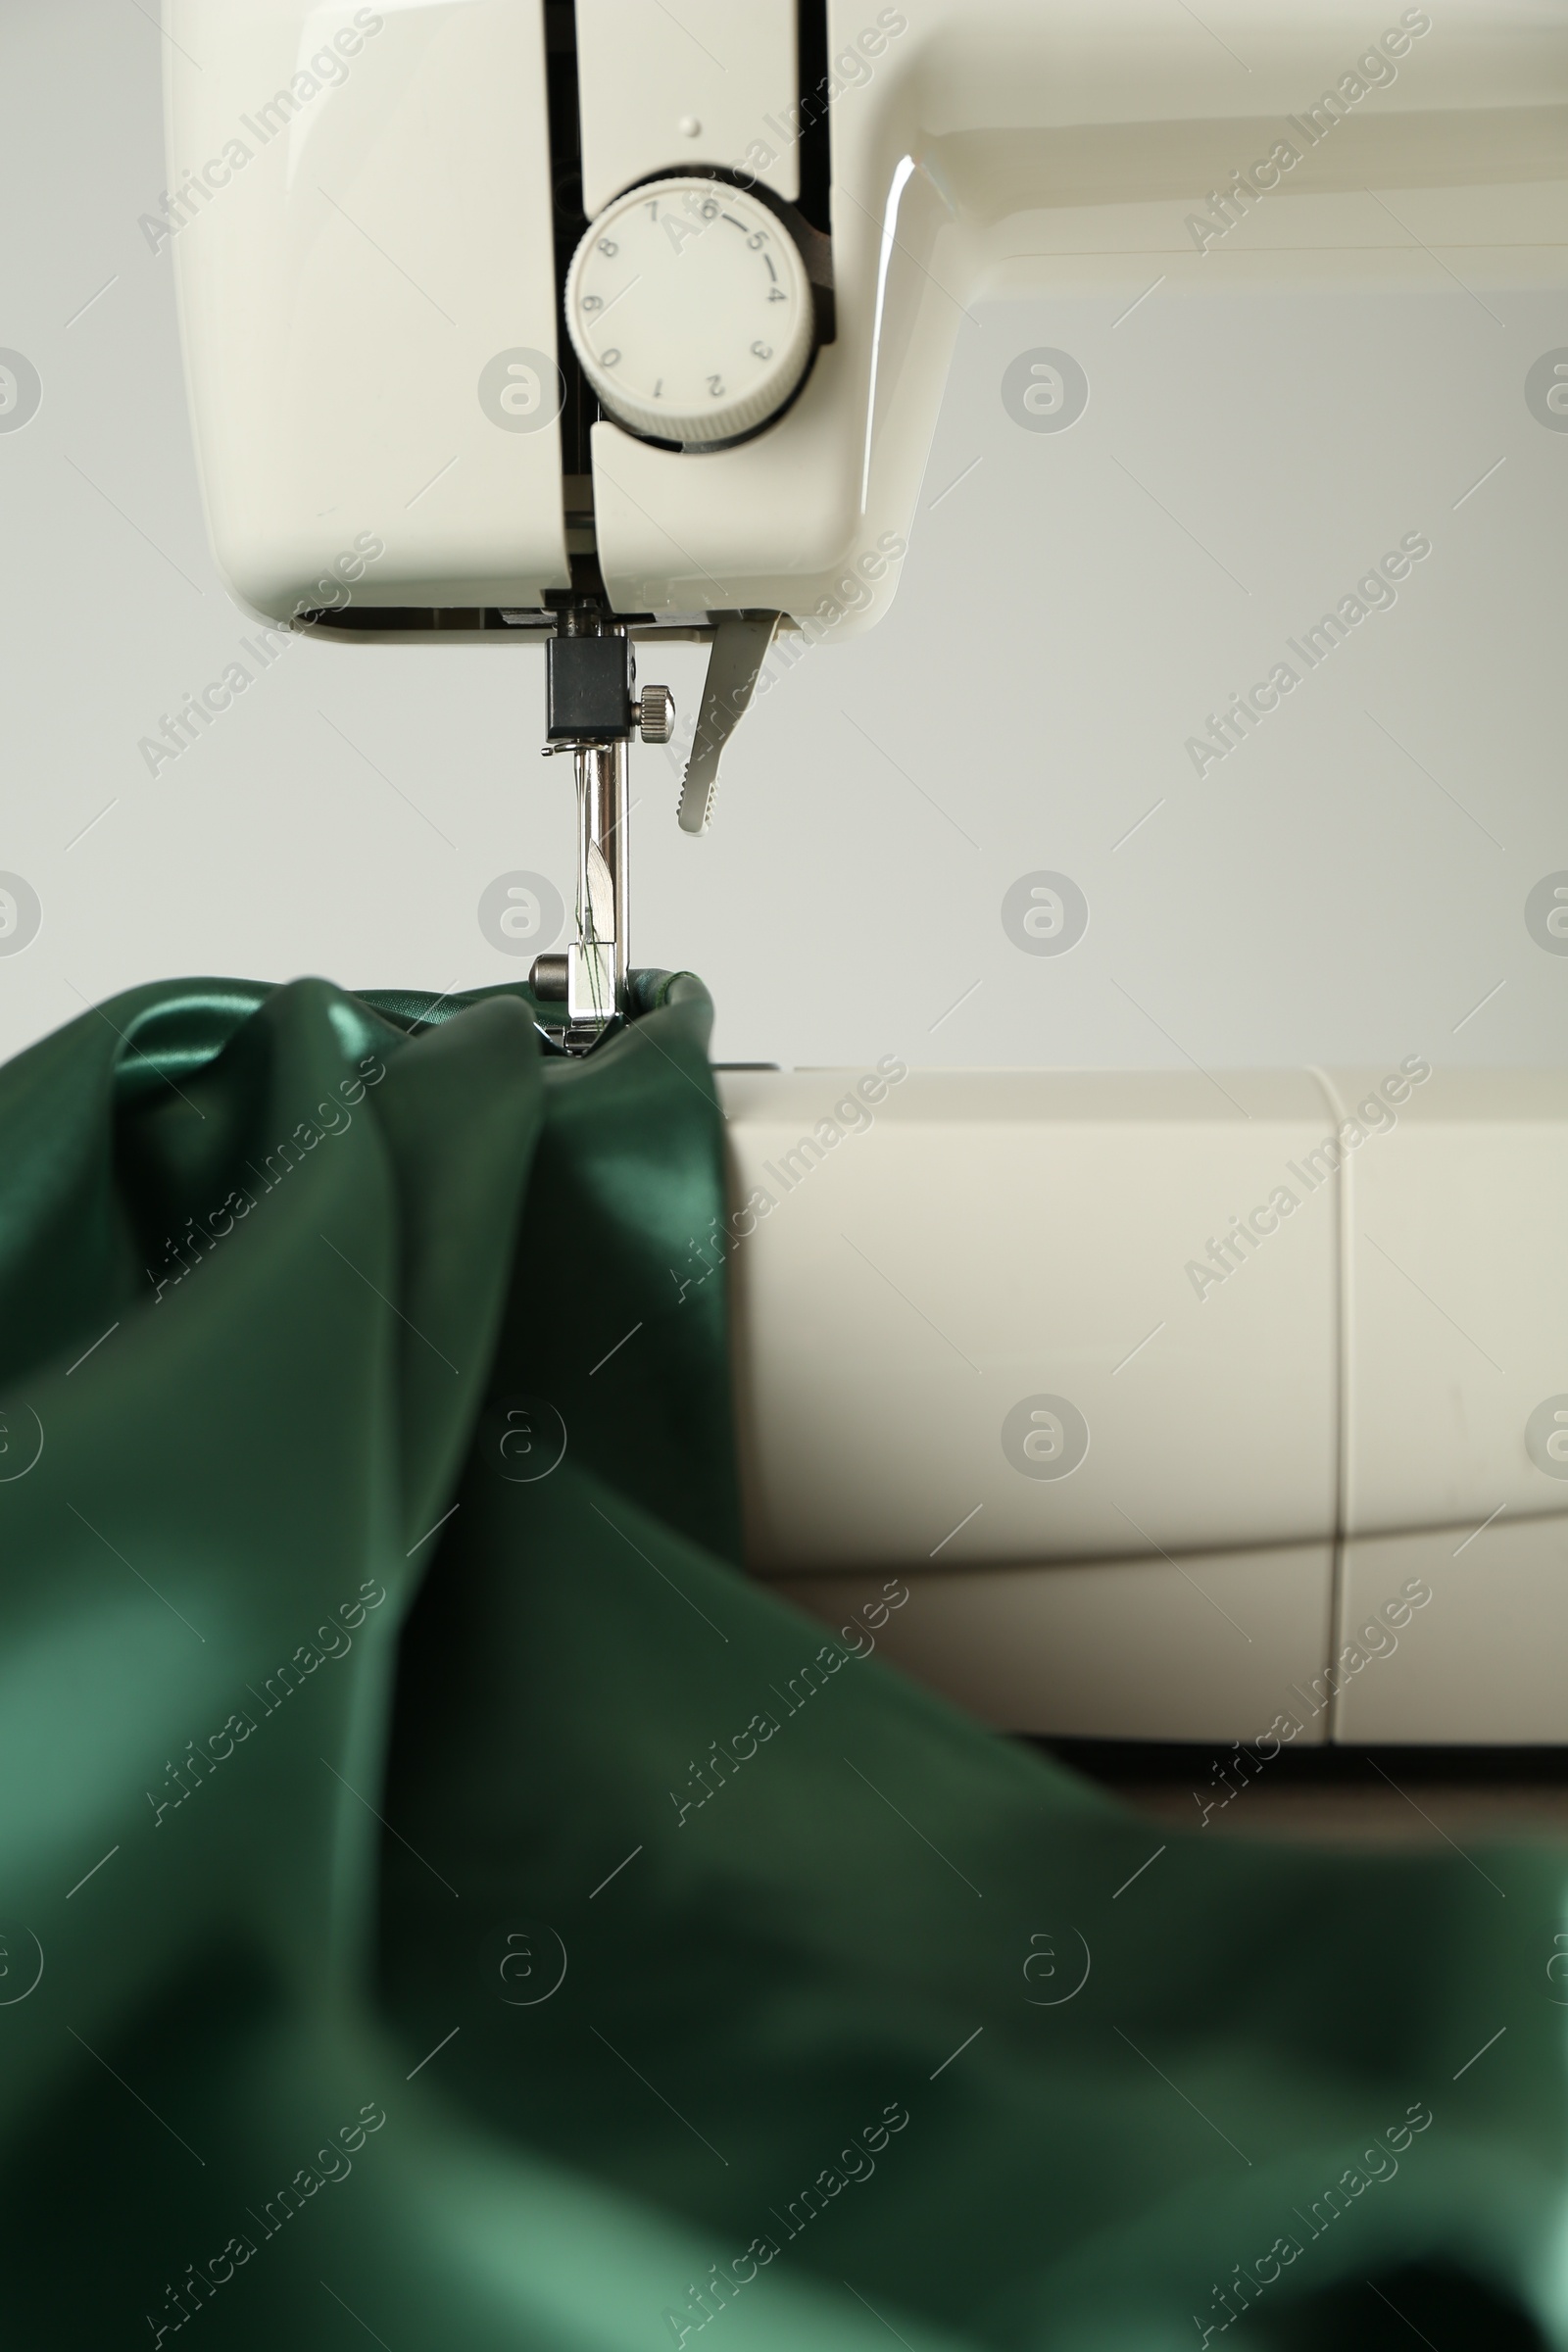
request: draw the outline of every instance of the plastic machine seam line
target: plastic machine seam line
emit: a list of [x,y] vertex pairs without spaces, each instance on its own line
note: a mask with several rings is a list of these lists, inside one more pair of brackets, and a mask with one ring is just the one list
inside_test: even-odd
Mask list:
[[[1344,1645],[1347,1603],[1346,1548],[1348,1520],[1351,1306],[1349,1284],[1350,1188],[1354,1183],[1353,1163],[1346,1156],[1337,1168],[1332,1208],[1334,1222],[1335,1504],[1329,1615],[1330,1656],[1337,1656]],[[1312,1065],[1308,1072],[1321,1089],[1331,1127],[1337,1131],[1348,1115],[1325,1069]],[[1340,1739],[1340,1692],[1333,1692],[1327,1738],[1332,1744]]]

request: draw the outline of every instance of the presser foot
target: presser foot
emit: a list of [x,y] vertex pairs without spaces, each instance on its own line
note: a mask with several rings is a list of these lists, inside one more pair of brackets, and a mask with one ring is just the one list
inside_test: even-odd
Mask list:
[[588,1053],[612,1029],[620,1026],[625,1006],[625,980],[617,982],[613,941],[578,940],[564,953],[536,957],[529,979],[533,994],[544,1009],[536,1018],[536,1027],[556,1051],[576,1056]]
[[574,1028],[561,1026],[539,1019],[535,1021],[536,1032],[552,1052],[570,1057],[581,1057],[593,1050],[606,1036],[622,1025],[618,1018],[600,1027]]

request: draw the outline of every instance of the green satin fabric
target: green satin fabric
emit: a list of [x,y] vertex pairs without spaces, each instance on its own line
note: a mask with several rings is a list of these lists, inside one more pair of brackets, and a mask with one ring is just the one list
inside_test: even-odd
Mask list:
[[583,1063],[543,1056],[524,993],[355,999],[321,982],[153,984],[87,1014],[0,1072],[0,2341],[29,2347],[180,2343],[626,2352],[687,2341],[743,2348],[1177,2347],[1229,2337],[1263,2347],[1568,2343],[1564,2221],[1565,1863],[1548,1848],[1353,1860],[1156,1832],[1057,1768],[977,1730],[881,1666],[870,1624],[830,1635],[744,1580],[728,1412],[723,1273],[689,1281],[723,1200],[722,1144],[698,984],[644,975],[637,1020]]

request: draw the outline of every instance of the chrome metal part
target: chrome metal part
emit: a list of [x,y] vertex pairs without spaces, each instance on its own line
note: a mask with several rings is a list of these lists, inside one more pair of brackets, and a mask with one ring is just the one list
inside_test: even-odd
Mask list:
[[662,744],[669,742],[673,732],[675,710],[673,695],[666,686],[651,684],[643,688],[640,699],[633,705],[633,716],[643,743]]
[[567,1017],[569,1026],[602,1028],[624,1005],[626,976],[629,969],[629,865],[627,832],[627,747],[624,741],[574,746],[578,807],[577,939],[567,952]]
[[624,623],[609,617],[593,603],[580,601],[562,609],[548,656],[548,737],[542,754],[570,753],[574,763],[577,814],[575,939],[565,951],[536,957],[531,973],[532,992],[541,1004],[564,1006],[562,1017],[539,1022],[544,1034],[567,1054],[586,1053],[626,1008],[630,966],[629,926],[628,747],[634,729],[645,742],[665,743],[673,731],[674,704],[669,688],[650,683],[634,701],[635,661]]

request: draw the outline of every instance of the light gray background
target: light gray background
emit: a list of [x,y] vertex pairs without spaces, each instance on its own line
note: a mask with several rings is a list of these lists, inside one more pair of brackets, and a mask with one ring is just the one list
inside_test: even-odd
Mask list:
[[[1538,424],[1522,397],[1530,363],[1568,337],[1557,257],[1543,253],[1541,289],[1464,287],[1437,256],[1385,289],[1153,295],[986,302],[962,324],[899,600],[879,631],[815,652],[753,712],[732,753],[711,839],[691,843],[674,826],[675,762],[657,749],[634,753],[636,959],[700,970],[717,998],[720,1057],[857,1064],[893,1050],[922,1062],[1125,1065],[1560,1061],[1568,961],[1534,945],[1522,913],[1532,884],[1568,861],[1562,667],[1568,436]],[[38,416],[0,440],[0,637],[5,657],[0,868],[25,875],[43,902],[42,931],[0,964],[0,1054],[9,1054],[122,987],[196,971],[453,989],[518,977],[475,920],[484,886],[510,868],[541,869],[570,896],[567,763],[541,760],[543,655],[537,648],[341,649],[299,641],[195,747],[152,779],[136,745],[182,697],[219,675],[249,629],[209,564],[183,400],[169,254],[152,255],[136,223],[164,186],[157,0],[0,0],[6,91],[0,344],[25,352],[44,379]],[[1247,743],[1200,781],[1183,743],[1410,529],[1432,538],[1433,556]],[[1089,409],[1066,433],[1024,432],[1001,404],[1006,363],[1038,345],[1066,348],[1088,371]],[[1090,902],[1087,936],[1065,956],[1022,955],[1002,930],[1004,893],[1037,867],[1070,874]],[[702,654],[643,655],[690,714]]]

